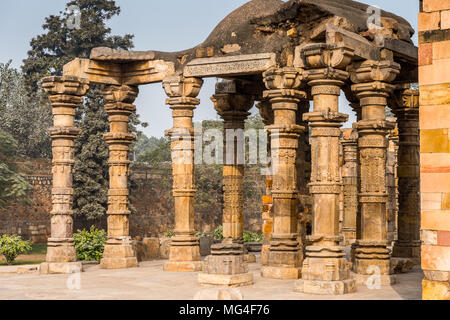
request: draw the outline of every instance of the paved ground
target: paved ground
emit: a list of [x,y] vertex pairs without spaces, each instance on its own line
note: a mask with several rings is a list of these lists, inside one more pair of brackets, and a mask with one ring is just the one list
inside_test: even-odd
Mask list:
[[[0,267],[0,300],[11,299],[30,300],[41,299],[84,299],[93,300],[97,299],[174,300],[191,300],[198,291],[203,289],[197,284],[197,273],[171,273],[162,271],[163,261],[156,261],[142,262],[139,268],[123,270],[102,270],[96,265],[87,267],[85,272],[80,275],[58,275],[20,274],[5,273],[15,270],[10,267]],[[293,281],[266,279],[261,278],[259,272],[260,264],[251,264],[250,269],[254,274],[255,282],[253,286],[239,288],[245,300],[296,300],[337,299],[356,300],[388,300],[421,299],[421,282],[423,274],[418,267],[406,274],[398,275],[400,283],[390,287],[383,287],[377,290],[371,290],[363,286],[358,286],[356,293],[340,296],[319,296],[307,295],[293,292]],[[79,280],[80,289],[76,289]],[[75,289],[68,289],[68,282],[71,287]]]

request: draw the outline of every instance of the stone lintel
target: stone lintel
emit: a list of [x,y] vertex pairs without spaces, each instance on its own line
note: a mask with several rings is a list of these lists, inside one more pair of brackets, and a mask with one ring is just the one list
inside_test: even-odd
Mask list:
[[175,72],[175,67],[173,63],[160,60],[137,61],[122,63],[111,61],[102,61],[77,58],[65,65],[63,69],[64,75],[76,76],[87,79],[93,83],[98,83],[116,85],[142,85],[152,83],[161,82],[166,78]]
[[276,53],[262,53],[260,54],[255,54],[231,56],[206,58],[195,59],[188,63],[184,70],[184,77],[219,77],[244,75],[259,74],[276,65]]
[[418,57],[418,48],[412,44],[406,42],[398,39],[388,38],[382,38],[382,40],[377,44],[379,48],[383,48],[393,51],[394,55],[402,58],[415,65],[417,65]]

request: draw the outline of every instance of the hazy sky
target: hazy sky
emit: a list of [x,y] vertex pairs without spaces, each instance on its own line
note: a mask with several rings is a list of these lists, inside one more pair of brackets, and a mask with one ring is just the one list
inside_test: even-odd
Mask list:
[[[177,51],[190,48],[203,42],[216,25],[228,14],[249,0],[173,0],[169,1],[161,0],[116,0],[122,11],[119,17],[112,18],[110,25],[113,34],[123,35],[127,33],[134,34],[135,50],[148,50]],[[14,67],[19,67],[26,56],[30,40],[35,36],[42,33],[42,26],[45,17],[55,14],[64,9],[67,0],[0,0],[0,37],[2,45],[0,49],[0,62],[6,62],[12,58]],[[170,109],[164,103],[166,97],[160,83],[140,87],[140,94],[135,103],[142,120],[148,122],[150,126],[143,130],[147,135],[162,136],[165,130],[172,126]],[[360,0],[360,2],[378,6],[403,17],[417,30],[418,8],[418,0]],[[216,113],[209,99],[214,92],[215,79],[206,79],[199,98],[203,101],[196,111],[195,120],[216,119]],[[355,119],[353,113],[342,98],[342,112],[349,114],[350,118],[347,128]],[[417,44],[417,33],[415,39]]]

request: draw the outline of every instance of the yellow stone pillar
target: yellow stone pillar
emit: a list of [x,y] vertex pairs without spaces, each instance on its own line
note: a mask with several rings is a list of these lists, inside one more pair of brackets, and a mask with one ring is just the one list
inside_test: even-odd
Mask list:
[[311,130],[311,182],[309,186],[313,201],[313,216],[312,235],[308,237],[310,245],[306,247],[306,257],[303,263],[302,274],[302,279],[296,282],[294,291],[312,294],[333,294],[337,295],[355,292],[355,281],[350,278],[350,271],[348,263],[345,257],[345,248],[340,245],[341,240],[339,224],[339,199],[341,191],[341,183],[339,159],[339,141],[341,134],[340,128],[349,116],[339,112],[339,99],[341,88],[349,76],[345,69],[352,59],[353,51],[343,48],[337,48],[323,44],[315,44],[303,47],[301,53],[305,70],[304,75],[309,84],[314,101],[314,111],[304,115],[304,120],[309,122]]
[[199,238],[195,236],[194,219],[194,198],[195,194],[194,171],[194,131],[192,119],[194,115],[194,111],[200,100],[196,98],[200,91],[203,81],[197,78],[184,78],[180,76],[164,79],[163,84],[164,90],[169,97],[166,102],[173,111],[172,115],[173,119],[173,128],[165,133],[171,137],[173,184],[173,193],[175,204],[175,235],[171,240],[169,259],[164,265],[164,271],[184,272],[189,271],[198,271],[202,270],[202,265],[199,246]]
[[102,260],[101,261],[101,268],[110,269],[115,269],[137,267],[138,263],[129,232],[129,195],[128,182],[130,159],[129,161],[130,146],[136,138],[134,134],[128,132],[128,127],[131,114],[136,110],[136,106],[132,104],[138,95],[138,88],[133,86],[119,85],[109,85],[104,88],[103,95],[106,102],[105,108],[109,116],[110,132],[103,135],[109,147],[109,180],[107,220],[108,226],[108,235]]
[[51,234],[48,243],[46,262],[41,265],[41,273],[69,273],[82,271],[82,265],[78,262],[73,237],[73,184],[74,152],[74,142],[80,131],[74,124],[76,107],[83,102],[83,96],[89,88],[89,81],[70,76],[48,77],[42,79],[42,86],[48,94],[53,108],[53,127],[49,129],[52,140],[52,152],[53,156],[52,165],[53,180],[51,220]]
[[386,166],[388,142],[386,133],[394,128],[394,124],[386,120],[386,113],[387,99],[395,87],[389,83],[393,81],[400,72],[400,65],[390,61],[372,61],[368,60],[351,66],[351,77],[353,84],[352,89],[360,101],[362,120],[353,125],[358,131],[360,183],[360,192],[359,196],[360,208],[360,223],[355,244],[355,262],[353,268],[358,283],[365,283],[367,278],[374,274],[380,274],[381,285],[389,285],[395,283],[396,279],[392,272],[390,260],[390,244],[387,237],[387,217],[386,204],[388,197],[386,187]]
[[299,279],[301,271],[301,255],[298,237],[298,200],[296,159],[300,133],[305,129],[297,124],[297,117],[298,103],[306,97],[306,93],[297,89],[301,86],[302,74],[297,70],[291,67],[270,69],[263,74],[265,84],[268,90],[264,92],[264,97],[270,100],[274,114],[274,124],[267,127],[271,137],[271,149],[273,184],[272,190],[273,204],[273,232],[270,244],[268,266],[263,266],[261,273],[263,277],[285,279]]
[[395,243],[393,249],[392,257],[411,258],[416,264],[420,264],[420,202],[419,198],[420,180],[420,154],[419,131],[419,90],[406,89],[395,93],[392,108],[397,118],[399,134],[398,163],[397,173],[398,177],[398,201],[399,205],[398,218],[398,239]]
[[243,244],[243,225],[244,219],[243,215],[244,203],[243,190],[245,163],[241,160],[245,160],[245,138],[244,133],[245,125],[245,121],[250,114],[248,111],[253,107],[254,101],[253,97],[247,95],[235,93],[216,93],[211,99],[213,102],[216,110],[224,121],[224,153],[223,176],[224,203],[223,206],[223,230],[224,242]]

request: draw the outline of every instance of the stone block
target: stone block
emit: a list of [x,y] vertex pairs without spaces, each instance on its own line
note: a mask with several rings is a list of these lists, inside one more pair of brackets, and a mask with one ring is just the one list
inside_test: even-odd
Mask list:
[[429,65],[419,66],[419,82],[421,86],[425,85],[429,85],[440,84],[448,82],[448,75],[450,71],[450,59],[443,59],[439,60],[433,60],[433,64]]
[[390,259],[362,259],[356,258],[355,261],[354,267],[354,271],[358,274],[365,275],[369,275],[369,276],[373,274],[375,269],[378,268],[381,275],[388,275],[392,274],[392,268],[391,264]]
[[441,209],[442,199],[442,193],[436,193],[424,192],[422,193],[421,194],[421,206],[422,210],[439,210]]
[[243,300],[243,296],[241,292],[239,290],[233,289],[222,289],[218,288],[216,289],[210,288],[212,289],[204,289],[200,291],[195,295],[193,300],[211,300],[209,301],[218,300]]
[[172,261],[199,261],[201,260],[200,251],[199,245],[189,246],[177,246],[171,245],[170,248],[169,259]]
[[45,262],[40,265],[39,270],[40,270],[40,274],[67,274],[78,273],[83,271],[83,266],[81,262],[73,262],[61,263]]
[[448,80],[444,82],[445,83],[428,85],[420,84],[420,95],[419,100],[420,108],[421,110],[424,106],[437,105],[445,105],[450,104],[450,84]]
[[442,200],[441,209],[445,210],[449,210],[450,208],[450,193],[446,193],[442,194]]
[[211,274],[219,274],[230,275],[248,273],[248,266],[244,259],[244,255],[211,255],[206,258],[204,272]]
[[450,231],[437,231],[437,244],[440,246],[450,246]]
[[244,257],[244,261],[248,263],[256,263],[256,255],[252,254],[245,254]]
[[422,269],[425,270],[431,270],[450,271],[450,246],[437,246],[423,245],[422,248],[422,257],[421,255]]
[[245,247],[248,252],[261,252],[262,248],[262,243],[260,242],[249,242],[244,244]]
[[146,259],[158,259],[160,256],[160,242],[158,238],[145,238],[142,240],[145,247],[146,257]]
[[437,231],[431,230],[421,230],[421,239],[423,244],[426,245],[437,245]]
[[200,242],[199,240],[200,248],[200,255],[203,256],[207,256],[211,254],[211,247],[214,243],[214,239],[211,237],[200,237]]
[[304,260],[302,270],[302,280],[321,281],[336,281],[347,280],[349,277],[349,271],[348,264],[345,258],[323,258],[309,257]]
[[263,266],[261,269],[261,276],[265,278],[278,279],[300,279],[301,277],[301,267],[281,267],[267,266]]
[[433,44],[431,43],[427,43],[419,46],[418,54],[419,62],[419,66],[427,65],[431,65],[433,61]]
[[171,239],[169,238],[160,238],[160,245],[159,254],[161,259],[168,259],[170,254],[170,247]]
[[420,108],[420,118],[419,118],[421,130],[440,129],[450,128],[450,105],[435,105],[433,106],[426,106]]
[[138,267],[139,266],[138,261],[136,257],[116,257],[114,258],[104,258],[102,259],[100,264],[100,268],[105,269],[122,269]]
[[450,152],[449,144],[449,140],[448,129],[434,129],[430,130],[421,130],[420,137],[420,145],[422,153],[446,153]]
[[422,12],[420,13],[419,14],[419,32],[424,31],[435,30],[439,30],[440,28],[440,21],[441,15],[440,17],[440,12]]
[[359,274],[351,272],[351,278],[355,280],[356,284],[357,285],[370,287],[368,286],[374,286],[378,285],[383,286],[391,286],[399,282],[398,281],[397,275],[394,274],[388,275],[383,274],[379,275],[367,275]]
[[202,271],[203,269],[203,262],[201,261],[169,261],[164,264],[163,269],[164,271],[173,272],[191,272]]
[[422,299],[425,300],[450,300],[450,282],[431,281],[429,280],[424,279],[422,282]]
[[198,281],[200,285],[210,285],[230,287],[248,286],[253,284],[253,273],[236,274],[232,275],[217,274],[199,273],[198,277]]
[[450,210],[434,210],[430,211],[422,211],[421,218],[421,228],[425,230],[439,230],[450,231]]
[[325,281],[309,280],[305,280],[301,279],[294,283],[294,291],[303,293],[307,294],[328,295],[341,295],[356,292],[356,283],[354,279],[350,279],[341,281]]
[[450,29],[450,10],[443,10],[445,11],[441,11],[441,22],[440,27],[442,30],[446,29]]
[[438,281],[449,282],[450,280],[450,272],[443,271],[439,271],[431,270],[433,271],[428,270],[424,270],[425,279],[434,281]]
[[434,193],[439,192],[450,192],[450,173],[421,173],[421,192],[430,192]]
[[413,260],[408,258],[391,258],[391,263],[393,271],[396,274],[405,273],[409,271],[411,271],[414,266],[415,265]]
[[426,12],[440,11],[443,10],[450,9],[450,0],[424,0],[423,3],[423,10]]
[[267,244],[262,246],[261,257],[261,263],[264,267],[265,266],[268,264],[269,255],[270,245]]
[[17,274],[23,274],[38,273],[40,270],[40,266],[38,265],[32,265],[30,266],[21,266],[17,267]]

